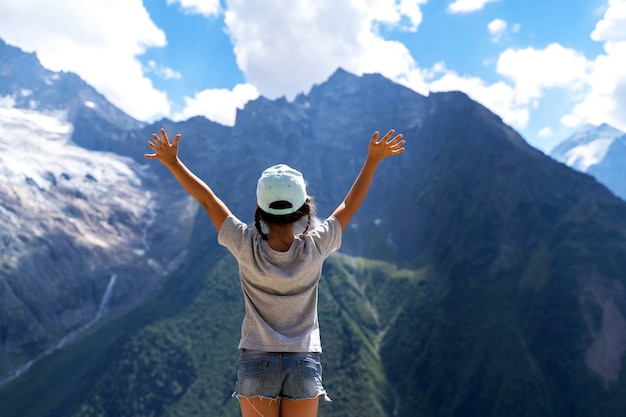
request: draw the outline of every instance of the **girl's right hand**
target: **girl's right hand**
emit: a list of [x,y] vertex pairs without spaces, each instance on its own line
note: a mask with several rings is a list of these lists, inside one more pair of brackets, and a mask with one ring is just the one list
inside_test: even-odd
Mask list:
[[167,167],[170,167],[176,164],[178,160],[178,145],[181,135],[182,134],[177,134],[174,138],[171,144],[169,140],[165,129],[161,128],[160,133],[161,137],[154,133],[152,135],[153,141],[148,141],[147,144],[154,152],[153,154],[144,154],[144,157],[150,159],[156,159],[162,163]]

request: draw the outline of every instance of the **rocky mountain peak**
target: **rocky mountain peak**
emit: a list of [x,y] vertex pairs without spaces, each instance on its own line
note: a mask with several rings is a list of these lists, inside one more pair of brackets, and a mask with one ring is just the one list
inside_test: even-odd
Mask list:
[[60,72],[53,72],[44,68],[34,53],[27,54],[15,47],[9,45],[0,40],[0,97],[11,97],[14,107],[42,111],[50,111],[59,110],[67,112],[68,122],[73,123],[78,114],[83,111],[91,111],[121,129],[135,129],[140,127],[144,124],[129,116],[113,105],[101,94],[74,73]]
[[619,130],[607,124],[602,124],[598,126],[589,124],[583,127],[555,147],[550,153],[551,157],[577,170],[593,176],[599,181],[607,186],[610,190],[621,198],[626,199],[626,134]]

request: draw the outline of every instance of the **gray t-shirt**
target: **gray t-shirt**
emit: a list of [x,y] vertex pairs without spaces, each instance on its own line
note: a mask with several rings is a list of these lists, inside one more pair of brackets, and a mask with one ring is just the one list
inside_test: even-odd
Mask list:
[[272,352],[322,352],[317,309],[318,293],[318,285],[324,260],[341,246],[342,230],[337,219],[331,216],[319,226],[303,235],[297,236],[288,251],[281,252],[271,249],[254,227],[250,227],[232,215],[223,222],[218,235],[218,242],[229,250],[238,260],[242,290],[245,302],[245,315],[242,325],[239,348]]

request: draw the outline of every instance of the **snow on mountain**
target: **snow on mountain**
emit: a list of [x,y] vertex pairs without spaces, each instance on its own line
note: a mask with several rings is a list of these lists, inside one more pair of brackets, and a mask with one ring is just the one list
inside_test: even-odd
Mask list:
[[549,154],[555,159],[577,170],[591,175],[606,186],[616,195],[626,200],[626,134],[606,124],[597,126],[593,125],[585,126],[553,149]]
[[[0,131],[5,139],[0,143],[2,166],[0,179],[9,183],[18,184],[27,179],[43,190],[49,190],[51,186],[56,186],[59,179],[80,187],[88,177],[89,187],[81,187],[86,192],[92,195],[120,181],[128,182],[135,186],[140,186],[141,182],[137,175],[128,168],[129,160],[112,154],[94,154],[70,143],[72,125],[66,121],[66,115],[61,111],[45,113],[35,111],[4,107],[0,109]],[[45,148],[45,152],[40,151]]]
[[[150,196],[141,187],[142,182],[137,173],[130,169],[131,160],[111,153],[89,151],[70,144],[72,125],[66,121],[64,113],[59,111],[46,113],[9,107],[0,107],[0,188],[21,205],[19,210],[3,205],[0,214],[0,219],[7,221],[23,234],[27,229],[35,236],[45,234],[41,222],[32,220],[43,219],[43,213],[47,222],[71,232],[84,245],[109,248],[134,234],[130,230],[120,233],[121,229],[140,225],[149,206]],[[129,224],[111,222],[109,216],[115,212],[124,212]],[[115,189],[115,195],[110,194],[110,189]]]
[[602,162],[614,141],[624,135],[624,133],[608,125],[604,124],[599,126],[587,125],[550,151],[550,155],[569,166],[583,172],[587,172],[589,168]]
[[591,166],[596,164],[602,161],[614,139],[610,138],[608,139],[598,139],[585,145],[581,145],[573,148],[565,154],[565,163],[570,166],[584,172]]

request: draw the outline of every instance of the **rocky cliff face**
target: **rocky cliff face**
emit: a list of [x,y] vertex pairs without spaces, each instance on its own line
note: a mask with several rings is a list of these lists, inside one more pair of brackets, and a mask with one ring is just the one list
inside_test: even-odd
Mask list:
[[[34,56],[0,43],[0,254],[0,379],[12,373],[53,346],[65,336],[93,321],[97,315],[112,276],[116,276],[109,306],[124,310],[158,288],[169,267],[183,252],[195,207],[183,196],[167,205],[177,216],[166,213],[169,220],[154,233],[153,227],[162,214],[160,197],[155,195],[154,177],[148,169],[120,153],[105,152],[110,145],[95,151],[78,145],[77,136],[86,124],[92,129],[90,138],[96,143],[110,144],[114,138],[128,137],[128,132],[139,132],[143,126],[108,103],[103,97],[73,74],[53,73],[42,68]],[[153,242],[161,237],[169,240],[169,250],[154,249]],[[85,123],[85,114],[91,114],[93,123]]]
[[[28,110],[0,108],[0,160],[3,168],[0,174],[0,208],[2,266],[0,284],[0,325],[2,336],[0,347],[7,362],[2,368],[11,370],[20,364],[19,357],[38,354],[73,329],[80,327],[94,317],[111,276],[143,257],[150,246],[144,237],[153,220],[149,215],[155,210],[149,192],[143,188],[140,173],[133,171],[125,159],[111,154],[88,152],[71,144],[69,139],[72,128],[59,113],[53,116]],[[130,284],[137,289],[151,284],[147,277],[139,278],[142,282],[127,276],[121,280],[117,291]]]

